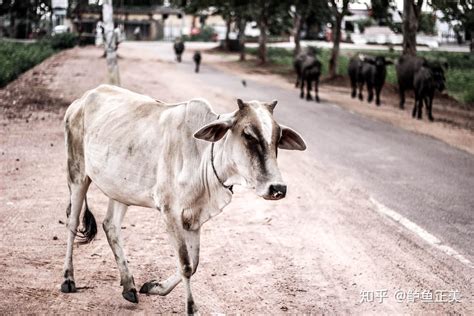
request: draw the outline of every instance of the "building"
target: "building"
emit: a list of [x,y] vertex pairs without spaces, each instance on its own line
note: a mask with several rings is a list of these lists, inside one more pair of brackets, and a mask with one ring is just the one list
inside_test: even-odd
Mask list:
[[[157,5],[147,6],[123,6],[119,5],[114,7],[114,23],[123,29],[127,38],[132,39],[148,40],[171,39],[177,36],[181,36],[184,23],[184,13],[179,9]],[[93,34],[95,30],[97,22],[102,21],[102,7],[97,5],[90,5],[81,8],[77,8],[71,16],[72,20],[73,30],[75,32],[86,34]]]

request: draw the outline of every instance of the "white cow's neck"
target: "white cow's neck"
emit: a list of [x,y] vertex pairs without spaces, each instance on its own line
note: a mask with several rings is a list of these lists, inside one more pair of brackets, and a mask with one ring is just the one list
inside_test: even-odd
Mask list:
[[[203,184],[208,188],[210,195],[211,203],[221,209],[229,203],[232,197],[232,192],[227,188],[234,185],[236,183],[230,183],[229,180],[236,172],[232,162],[227,157],[225,154],[225,150],[226,138],[214,143],[213,154],[211,155],[212,144],[208,146],[203,157],[203,163],[202,161],[203,170],[201,171]],[[216,172],[219,177],[219,180],[213,170],[211,158],[213,156],[213,162]]]
[[211,146],[211,159],[210,157],[211,162],[211,166],[214,174],[220,184],[226,189],[228,189],[233,195],[233,185],[227,185],[225,184],[223,179],[219,176],[219,174],[216,169],[214,160],[215,156],[214,151],[215,143],[212,143]]

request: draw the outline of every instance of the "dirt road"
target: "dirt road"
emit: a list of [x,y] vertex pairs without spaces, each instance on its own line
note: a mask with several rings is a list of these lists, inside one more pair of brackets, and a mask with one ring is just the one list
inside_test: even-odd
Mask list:
[[[350,126],[325,126],[326,134],[313,133],[305,136],[312,147],[305,153],[281,152],[280,166],[289,189],[287,198],[278,202],[261,201],[253,193],[237,188],[230,206],[203,227],[200,266],[192,281],[195,299],[202,313],[229,313],[400,314],[424,312],[474,314],[472,251],[472,231],[462,232],[472,227],[472,208],[464,209],[471,202],[462,194],[447,202],[466,212],[465,222],[439,223],[447,233],[435,233],[416,218],[406,217],[439,239],[438,245],[400,218],[395,221],[378,201],[387,204],[392,200],[370,185],[371,169],[363,169],[362,163],[346,164],[341,157],[333,157],[341,135],[350,138]],[[56,105],[69,102],[105,80],[105,61],[99,58],[101,51],[94,48],[78,48],[56,55],[15,82],[18,97],[34,83],[45,88],[54,103],[34,108],[34,112],[7,119],[6,109],[1,120],[0,139],[1,171],[0,194],[0,313],[55,313],[90,312],[105,314],[138,312],[146,314],[183,312],[184,288],[180,285],[166,297],[140,295],[138,306],[122,300],[118,270],[102,229],[91,244],[75,246],[74,261],[76,283],[80,288],[78,293],[65,295],[59,291],[66,243],[65,213],[68,197],[65,175],[65,159],[61,119],[64,109]],[[355,115],[329,103],[321,103],[327,110],[318,110],[300,102],[291,86],[286,88],[273,77],[252,78],[246,91],[237,75],[204,64],[200,75],[193,74],[189,51],[183,64],[176,65],[172,60],[171,47],[127,44],[120,47],[120,69],[123,87],[150,95],[160,100],[174,102],[198,96],[208,99],[218,113],[234,110],[236,94],[242,92],[244,98],[280,99],[275,112],[279,119],[304,133],[311,124],[311,118],[335,122],[335,115]],[[151,279],[164,279],[174,272],[174,254],[167,241],[159,212],[131,206],[124,221],[123,230],[125,249],[137,286]],[[88,199],[99,224],[105,215],[107,198],[92,185]],[[398,138],[399,129],[376,121],[392,141],[412,144],[419,135],[403,131],[405,138]],[[318,137],[335,136],[333,149],[318,149]],[[432,204],[421,198],[417,209],[429,218]],[[363,116],[351,117],[362,131],[371,127]],[[354,145],[346,151],[349,156],[357,149],[355,158],[363,156],[365,148]],[[410,299],[410,293],[432,292],[431,302],[427,297]],[[460,244],[452,242],[455,235],[448,227],[460,229]],[[368,133],[361,133],[364,147],[371,146]],[[472,156],[462,156],[468,169],[472,166]],[[440,151],[452,151],[448,145],[436,143]],[[416,183],[413,179],[401,177],[396,182]],[[450,221],[447,214],[431,222]],[[366,293],[387,297],[380,302]],[[210,64],[219,57],[203,55]],[[464,184],[455,180],[448,184],[455,188]],[[354,173],[353,169],[368,170],[366,175]],[[445,249],[456,250],[467,262]],[[396,191],[403,206],[405,196]],[[378,168],[382,171],[392,169],[388,166]],[[3,93],[15,90],[8,86]],[[295,110],[301,105],[302,113]],[[294,96],[295,103],[288,102]]]

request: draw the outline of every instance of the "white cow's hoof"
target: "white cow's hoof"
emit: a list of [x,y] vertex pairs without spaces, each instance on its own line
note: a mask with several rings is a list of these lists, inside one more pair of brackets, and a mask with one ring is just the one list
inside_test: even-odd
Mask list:
[[62,283],[61,288],[61,292],[66,293],[73,293],[77,291],[76,289],[75,282],[72,280],[67,279]]
[[137,292],[135,288],[133,288],[129,290],[125,292],[125,290],[122,294],[122,296],[128,301],[137,304],[138,302],[138,297]]

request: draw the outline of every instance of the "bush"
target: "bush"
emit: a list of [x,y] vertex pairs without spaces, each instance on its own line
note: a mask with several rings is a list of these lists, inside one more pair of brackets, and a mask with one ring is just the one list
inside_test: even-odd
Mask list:
[[77,43],[78,39],[76,34],[71,33],[61,33],[63,34],[58,34],[54,35],[48,39],[52,48],[57,50],[66,49],[74,47]]
[[213,41],[214,39],[215,32],[213,28],[209,26],[204,26],[201,30],[199,34],[192,35],[190,36],[183,36],[183,40],[188,41],[205,41],[203,42]]
[[15,79],[20,74],[36,65],[54,53],[53,48],[48,44],[44,42],[29,44],[15,43],[3,41],[0,41],[0,87]]
[[77,36],[70,33],[65,33],[53,36],[34,43],[26,44],[0,40],[0,87],[4,86],[11,81],[15,79],[22,73],[38,64],[59,50],[74,47],[77,40]]

